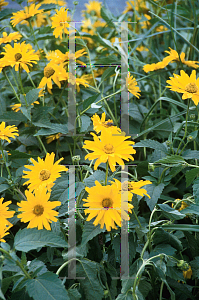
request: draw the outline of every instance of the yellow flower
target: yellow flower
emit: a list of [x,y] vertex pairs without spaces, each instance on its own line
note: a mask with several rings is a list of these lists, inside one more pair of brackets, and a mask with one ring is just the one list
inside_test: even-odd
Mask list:
[[49,52],[46,56],[47,59],[51,62],[55,64],[61,64],[65,62],[68,58],[68,56],[66,52],[65,54],[61,52],[61,51],[57,49],[58,50],[53,51],[49,51]]
[[0,45],[4,43],[10,43],[12,41],[16,42],[17,40],[21,39],[22,35],[17,32],[10,33],[9,35],[5,32],[3,32],[3,36],[4,37],[0,38]]
[[148,21],[151,20],[151,16],[147,15],[149,14],[144,14],[144,17],[148,20],[141,22],[141,28],[144,29],[149,27],[151,23]]
[[86,66],[87,65],[83,62],[77,59],[78,58],[88,53],[84,50],[86,49],[82,49],[77,51],[73,54],[68,52],[66,52],[68,63],[70,58],[70,60],[76,60],[76,62],[82,65]]
[[197,68],[199,67],[199,65],[196,64],[199,64],[199,62],[197,61],[186,61],[185,58],[185,53],[183,52],[179,55],[177,51],[172,49],[172,48],[169,47],[170,50],[168,51],[164,51],[170,55],[163,59],[166,60],[167,60],[172,63],[172,62],[176,61],[180,61],[184,64],[190,67]]
[[129,159],[134,160],[131,154],[135,154],[137,152],[133,148],[134,142],[130,141],[124,141],[130,137],[126,137],[122,134],[118,134],[118,130],[113,128],[111,132],[106,130],[101,130],[101,136],[99,137],[92,133],[90,134],[94,136],[94,141],[90,141],[86,140],[83,148],[89,149],[94,152],[86,155],[85,158],[90,160],[97,159],[95,163],[94,168],[96,170],[100,163],[105,163],[108,161],[110,167],[113,173],[115,170],[115,166],[117,162],[120,165],[124,166],[124,162],[123,159],[129,161]]
[[[38,87],[43,89],[47,84],[47,89],[50,94],[52,94],[52,90],[51,92],[52,86],[52,79],[56,85],[60,88],[61,88],[61,81],[64,81],[68,79],[68,75],[65,69],[63,64],[57,65],[54,63],[49,63],[44,69],[44,76],[41,81]],[[41,91],[40,94],[41,96]]]
[[17,127],[13,125],[9,126],[5,126],[5,122],[2,122],[0,125],[0,140],[5,140],[10,143],[12,141],[8,138],[12,138],[15,139],[17,135],[18,136],[19,136]]
[[3,7],[8,5],[9,3],[3,0],[0,0],[0,11],[1,11]]
[[21,221],[25,223],[29,222],[27,228],[32,228],[37,227],[39,231],[40,230],[44,228],[48,229],[46,230],[51,230],[49,223],[52,223],[52,221],[57,222],[57,218],[58,212],[52,210],[56,207],[61,205],[61,201],[48,201],[50,197],[50,193],[48,193],[46,189],[41,187],[36,190],[35,191],[35,195],[26,189],[25,194],[27,198],[27,201],[22,201],[20,202],[18,211],[23,212],[20,214],[16,216],[21,219]]
[[68,11],[68,9],[64,10],[66,9],[63,7],[58,11],[56,8],[56,13],[52,18],[52,28],[55,28],[53,32],[53,34],[56,38],[60,37],[62,40],[62,33],[68,34],[69,32],[67,28],[69,28],[69,24],[68,23],[69,19],[67,15]]
[[[175,202],[178,202],[181,201],[180,204],[181,204],[180,208],[177,210],[180,211],[184,209],[189,206],[185,201],[183,201],[180,200],[182,199],[175,199]],[[172,202],[172,208],[174,208],[174,204]]]
[[24,10],[21,10],[15,13],[12,14],[14,15],[10,18],[12,19],[11,23],[14,27],[19,23],[22,21],[29,19],[31,17],[35,16],[36,14],[43,13],[44,10],[43,9],[39,10],[39,6],[40,8],[41,4],[36,4],[38,5],[32,4],[28,7],[25,7]]
[[150,198],[152,198],[146,193],[148,192],[144,189],[140,187],[142,187],[149,184],[152,184],[152,182],[148,180],[145,181],[141,180],[137,182],[132,181],[130,182],[124,181],[126,182],[121,183],[119,180],[115,179],[114,179],[119,189],[119,190],[123,192],[128,191],[133,194],[139,195],[143,197],[145,195]]
[[[86,187],[85,189],[89,194],[87,199],[82,200],[88,203],[82,205],[90,208],[85,209],[85,214],[89,214],[87,221],[89,221],[94,218],[95,218],[93,223],[96,227],[98,223],[102,229],[105,225],[107,230],[110,231],[112,227],[113,229],[117,229],[116,224],[121,227],[121,193],[119,193],[119,190],[115,184],[111,185],[103,186],[97,181],[95,181],[95,186],[90,188]],[[128,220],[128,215],[126,211],[122,216],[122,219]],[[128,202],[128,208],[131,212],[132,205]],[[132,196],[128,197],[128,201],[131,201]]]
[[[20,102],[19,104],[16,104],[10,105],[11,109],[16,112],[20,111],[21,106]],[[39,101],[36,101],[30,105],[34,106],[34,104],[39,104]]]
[[48,144],[57,139],[59,139],[62,134],[60,133],[52,135],[51,135],[47,137],[46,136],[47,141],[47,145]]
[[61,176],[60,172],[69,170],[64,166],[62,165],[58,165],[60,161],[62,161],[64,158],[59,159],[58,161],[54,163],[54,159],[55,155],[53,152],[51,154],[47,153],[45,160],[44,160],[39,157],[38,158],[38,162],[31,158],[31,163],[32,161],[33,165],[25,165],[25,167],[30,170],[28,171],[24,171],[25,175],[23,175],[23,178],[30,179],[24,183],[24,185],[28,184],[29,186],[29,190],[32,191],[40,187],[47,187],[48,190],[52,190],[51,189],[54,184],[55,180]]
[[183,271],[183,275],[185,279],[188,278],[186,279],[191,279],[192,274],[192,270],[190,265],[189,268],[187,271]]
[[100,118],[95,112],[95,115],[92,116],[91,119],[93,122],[93,126],[94,130],[98,133],[103,129],[106,128],[108,130],[112,130],[113,126],[115,128],[117,128],[119,134],[121,131],[121,129],[116,126],[114,126],[114,124],[112,120],[110,118],[107,122],[106,120],[105,122],[106,116],[105,112],[103,112],[101,117],[101,121]]
[[10,228],[11,227],[12,227],[12,223],[11,226],[6,226],[5,224],[3,227],[3,224],[1,224],[0,229],[0,242],[6,242],[4,239],[5,236],[9,234],[9,232],[7,232]]
[[80,83],[82,85],[84,85],[84,87],[88,87],[89,86],[85,79],[81,78],[79,78],[75,77],[72,73],[67,73],[69,74],[68,77],[68,82],[73,85],[77,84],[76,85],[76,86],[78,93],[80,90],[80,86],[79,88]]
[[123,14],[129,12],[129,11],[133,11],[135,9],[137,11],[146,11],[148,10],[146,6],[145,1],[141,0],[129,0],[131,1],[127,1],[126,4],[127,6],[123,13]]
[[12,218],[15,212],[13,211],[8,211],[8,207],[7,207],[11,202],[12,201],[7,201],[3,203],[2,203],[4,199],[5,198],[0,198],[0,222],[1,226],[0,227],[3,226],[9,226],[9,227],[13,225],[6,219],[11,218]]
[[138,98],[140,97],[140,96],[139,92],[141,92],[138,86],[137,87],[137,82],[135,78],[134,79],[132,74],[132,76],[130,76],[130,72],[129,71],[126,79],[126,86],[129,92],[131,93]]
[[36,64],[39,59],[38,55],[33,52],[35,52],[31,45],[29,44],[25,44],[25,42],[20,43],[14,43],[14,48],[10,45],[6,45],[4,48],[5,52],[0,53],[5,55],[4,56],[0,61],[2,61],[5,67],[6,66],[11,66],[11,67],[15,66],[15,71],[18,71],[20,66],[22,68],[28,73],[30,72],[28,66],[32,67],[32,63]]
[[184,100],[188,98],[191,98],[196,106],[198,105],[199,101],[199,77],[197,80],[196,77],[196,72],[194,69],[192,72],[190,76],[190,78],[182,69],[180,72],[180,75],[174,74],[173,73],[174,77],[170,77],[170,80],[167,80],[167,83],[171,85],[169,86],[165,86],[171,89],[169,90],[175,91],[181,93],[183,93],[182,98]]
[[100,18],[101,16],[101,2],[95,1],[89,1],[89,3],[85,4],[85,5],[87,9],[86,11],[82,11],[85,12],[90,13],[94,12],[96,16]]
[[145,51],[149,51],[148,48],[147,48],[142,45],[140,46],[139,46],[135,49],[140,52]]
[[67,5],[66,1],[60,0],[43,0],[42,3],[43,4],[55,4],[61,6],[66,6]]
[[147,74],[149,71],[153,71],[165,68],[168,64],[169,62],[168,60],[162,59],[164,60],[157,63],[155,63],[144,65],[143,69]]

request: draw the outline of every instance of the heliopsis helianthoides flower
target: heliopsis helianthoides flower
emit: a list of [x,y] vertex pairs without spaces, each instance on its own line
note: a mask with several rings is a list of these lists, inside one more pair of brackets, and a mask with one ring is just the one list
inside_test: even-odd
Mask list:
[[3,7],[8,5],[9,3],[3,0],[0,0],[0,11],[1,11]]
[[119,189],[119,191],[126,192],[124,191],[129,191],[130,193],[138,195],[143,197],[145,195],[149,197],[150,199],[150,197],[147,193],[147,191],[143,188],[142,187],[149,184],[152,184],[152,182],[148,180],[145,181],[141,180],[137,182],[132,181],[130,182],[124,181],[122,184],[119,180],[115,179],[114,179]]
[[192,274],[192,270],[190,265],[189,268],[187,271],[183,271],[183,275],[185,279],[191,279]]
[[[178,209],[178,211],[180,211],[184,209],[189,206],[186,202],[181,200],[182,199],[175,199],[176,204],[177,203],[177,208],[179,206],[178,203],[179,205],[180,203],[180,207],[176,209]],[[174,208],[174,203],[172,203],[172,208]]]
[[14,27],[22,21],[26,20],[36,15],[36,14],[43,13],[44,10],[43,9],[39,10],[41,4],[36,4],[38,5],[32,4],[28,7],[24,7],[24,9],[19,11],[15,13],[13,13],[13,16],[11,18],[11,23]]
[[14,67],[15,65],[15,71],[18,71],[20,67],[26,71],[28,73],[30,72],[28,66],[34,66],[31,64],[37,64],[36,60],[40,60],[39,59],[38,55],[34,53],[35,51],[30,44],[25,44],[25,41],[20,44],[21,43],[14,43],[14,48],[10,45],[6,45],[4,48],[5,52],[0,52],[5,56],[0,59],[0,63],[2,61],[4,65],[5,66],[9,66]]
[[15,139],[17,135],[18,136],[19,136],[17,127],[13,125],[9,126],[5,126],[5,122],[2,122],[0,125],[0,140],[5,140],[10,143],[12,141],[8,138],[12,138]]
[[58,134],[51,135],[47,137],[46,136],[47,144],[48,144],[55,140],[57,140],[63,135],[60,133],[56,133]]
[[4,199],[5,198],[0,198],[0,224],[3,226],[9,226],[9,227],[13,225],[6,219],[12,218],[15,212],[13,211],[8,211],[9,208],[7,207],[10,203],[11,205],[11,201],[7,201],[3,203],[2,203]]
[[0,45],[4,43],[10,43],[12,41],[16,42],[16,41],[21,39],[22,37],[22,35],[20,33],[16,32],[10,33],[9,35],[5,32],[3,32],[3,37],[0,38]]
[[83,147],[94,152],[86,155],[85,158],[90,160],[97,159],[95,163],[94,168],[96,170],[100,163],[104,163],[108,162],[112,172],[114,172],[116,163],[124,167],[124,163],[123,159],[129,161],[129,160],[134,160],[133,156],[131,155],[136,153],[132,146],[136,143],[132,141],[125,141],[131,136],[126,136],[126,137],[122,134],[118,133],[118,130],[113,128],[111,131],[104,129],[101,132],[101,136],[99,137],[95,134],[91,132],[90,134],[93,135],[94,141],[90,141],[86,140]]
[[83,62],[77,59],[80,57],[88,53],[84,50],[86,49],[81,49],[77,51],[73,54],[73,53],[66,52],[67,58],[68,63],[70,59],[71,60],[76,60],[76,62],[82,65],[86,66],[87,65]]
[[97,1],[88,1],[90,2],[85,4],[85,5],[87,9],[82,11],[82,12],[85,17],[85,12],[88,13],[90,13],[95,15],[100,18],[101,16],[101,8],[102,4],[101,6],[102,3]]
[[111,131],[113,127],[114,128],[117,128],[119,134],[120,132],[121,134],[121,129],[116,126],[114,126],[114,124],[112,120],[110,118],[107,122],[106,120],[105,122],[106,116],[105,112],[103,112],[101,118],[95,113],[96,114],[92,116],[91,119],[93,123],[93,127],[96,132],[99,133],[102,129],[106,128],[106,129]]
[[[44,76],[41,81],[38,87],[44,89],[47,84],[47,89],[50,94],[52,94],[52,80],[60,89],[61,87],[61,81],[64,81],[68,79],[68,74],[64,68],[64,66],[63,64],[57,65],[55,63],[51,63],[51,61],[44,69]],[[40,94],[38,95],[41,95],[41,91]]]
[[164,58],[163,61],[161,61],[157,63],[155,63],[144,65],[143,70],[147,73],[151,71],[160,70],[158,69],[163,69],[168,65],[170,61]]
[[67,4],[67,2],[62,0],[43,0],[42,3],[43,4],[55,4],[61,6],[66,6]]
[[165,81],[171,86],[165,86],[167,87],[171,90],[179,93],[183,93],[182,98],[184,100],[190,98],[191,98],[196,106],[198,105],[199,101],[199,78],[196,79],[196,72],[194,69],[192,72],[190,76],[190,78],[182,69],[180,72],[180,75],[174,74],[173,73],[174,77],[170,77],[170,80]]
[[140,92],[141,92],[138,86],[137,87],[137,82],[135,78],[132,76],[134,75],[130,76],[130,72],[129,71],[126,79],[126,86],[129,92],[138,98],[140,97],[139,91]]
[[128,12],[130,11],[134,11],[134,10],[142,12],[146,12],[148,10],[145,3],[146,3],[146,1],[140,0],[131,0],[126,2],[126,7],[123,13],[123,14]]
[[[11,109],[16,112],[20,111],[21,106],[20,102],[19,104],[16,104],[10,105]],[[34,102],[30,105],[34,106],[34,104],[39,104],[39,101],[36,101]]]
[[30,169],[24,171],[25,175],[23,175],[23,178],[28,179],[30,179],[23,184],[25,185],[29,185],[29,190],[32,191],[40,187],[47,187],[48,190],[52,190],[51,189],[54,184],[55,180],[61,176],[60,172],[64,171],[68,171],[68,169],[64,166],[59,164],[64,158],[59,159],[59,160],[54,163],[55,154],[52,152],[51,154],[47,153],[45,160],[44,160],[39,157],[38,158],[38,162],[31,158],[31,163],[32,161],[33,165],[25,165],[25,168]]
[[61,201],[48,201],[50,197],[50,195],[44,187],[41,187],[34,191],[34,194],[27,190],[25,192],[25,196],[26,194],[27,201],[21,201],[19,205],[20,208],[17,210],[21,212],[22,213],[16,216],[21,219],[21,221],[25,223],[29,222],[27,228],[32,228],[37,227],[39,231],[40,230],[44,228],[48,229],[46,230],[51,230],[50,224],[48,224],[53,222],[51,221],[57,222],[57,218],[58,212],[53,210],[56,207],[61,205]]
[[47,61],[48,60],[53,63],[56,64],[61,64],[65,62],[68,58],[68,56],[66,52],[65,54],[61,52],[61,51],[57,49],[58,50],[53,51],[49,51],[49,52],[50,53],[46,54]]
[[68,77],[68,82],[73,85],[77,84],[76,85],[76,87],[78,92],[80,91],[80,87],[78,86],[81,85],[79,84],[84,85],[84,87],[88,87],[89,86],[88,83],[85,79],[81,78],[79,78],[75,77],[72,73],[67,73],[69,74]]
[[52,19],[52,28],[55,28],[53,32],[53,34],[56,38],[60,37],[62,40],[62,35],[63,33],[68,34],[69,32],[67,28],[69,28],[69,22],[68,24],[69,18],[67,14],[68,13],[68,9],[66,9],[63,7],[59,10],[55,9],[56,13],[51,19]]
[[[85,189],[88,193],[88,198],[82,200],[88,203],[83,204],[83,206],[90,207],[84,210],[85,214],[89,214],[87,221],[89,221],[94,218],[95,218],[93,223],[96,227],[99,223],[101,228],[103,228],[105,224],[107,231],[109,231],[112,229],[117,229],[116,224],[121,227],[121,194],[115,184],[111,185],[102,186],[98,181],[95,181],[95,186],[90,188],[86,187]],[[124,211],[122,218],[128,221],[128,213]],[[127,201],[125,202],[132,200],[132,195],[127,195]],[[132,205],[128,202],[128,211],[132,212],[131,211]]]
[[11,226],[9,226],[3,225],[1,222],[0,231],[0,242],[6,242],[4,239],[5,236],[9,234],[8,229],[9,231],[10,227],[12,227],[12,223]]

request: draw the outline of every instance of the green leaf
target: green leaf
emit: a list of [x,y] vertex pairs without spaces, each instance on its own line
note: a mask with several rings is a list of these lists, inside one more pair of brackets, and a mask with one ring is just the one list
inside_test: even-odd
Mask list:
[[7,8],[5,9],[3,9],[0,13],[0,21],[2,21],[2,20],[10,18],[13,14],[13,13],[18,11],[18,10],[11,8],[13,9],[9,8],[10,9]]
[[194,180],[193,189],[193,194],[195,198],[196,203],[199,203],[199,176],[198,178]]
[[117,20],[114,15],[109,11],[111,10],[106,9],[103,5],[101,8],[101,17],[110,25],[108,26],[112,25],[114,28],[115,26],[114,24],[113,21],[117,21]]
[[0,115],[0,121],[8,122],[11,121],[15,121],[26,122],[27,120],[27,118],[20,112],[8,111],[10,112],[6,112],[2,115]]
[[4,296],[1,288],[2,284],[2,280],[3,276],[2,275],[2,270],[3,262],[1,259],[0,266],[0,298],[4,300],[6,300]]
[[111,49],[114,51],[115,49],[110,41],[106,39],[101,37],[99,33],[97,32],[98,37],[100,42],[102,45]]
[[115,74],[115,67],[108,67],[103,73],[101,77],[101,83],[111,76],[111,75]]
[[38,88],[30,90],[26,95],[26,99],[29,106],[30,105],[38,99],[38,94],[39,96],[40,89],[36,89]]
[[38,131],[34,136],[36,136],[41,135],[39,136],[48,135],[46,136],[58,133],[67,134],[68,134],[68,128],[67,124],[62,124],[50,123],[46,126],[41,124],[38,124],[34,123],[34,125],[41,127],[47,127],[48,125],[48,128],[43,128]]
[[156,256],[157,255],[163,253],[167,255],[173,256],[175,254],[176,250],[176,249],[171,246],[172,245],[161,243],[163,244],[159,244],[156,246],[155,247],[150,253],[150,257]]
[[188,231],[199,232],[199,225],[179,224],[174,224],[172,225],[163,225],[162,228],[168,230],[173,230]]
[[195,150],[188,149],[188,151],[187,149],[184,153],[183,151],[182,157],[187,160],[188,159],[198,159],[199,155],[199,151]]
[[39,300],[43,299],[48,300],[70,300],[68,293],[62,284],[61,280],[59,279],[57,275],[51,272],[47,272],[43,274],[34,279],[29,279],[26,284],[26,288],[31,298],[32,296],[34,300]]
[[6,190],[9,189],[10,186],[7,184],[1,184],[0,187],[0,191],[1,193]]
[[87,109],[90,105],[96,101],[100,94],[95,94],[97,95],[94,95],[88,98],[83,101],[83,110]]
[[184,214],[194,214],[199,215],[199,203],[195,204],[191,204],[187,207],[182,210]]
[[139,147],[145,147],[153,149],[163,151],[161,152],[167,153],[168,151],[165,145],[153,140],[147,139],[142,141],[141,141],[137,143],[133,146],[134,148]]
[[19,230],[15,236],[14,241],[14,246],[16,250],[21,251],[27,252],[31,250],[36,249],[40,247],[50,246],[51,247],[59,247],[64,248],[68,246],[67,242],[55,233],[47,230],[45,229],[39,230],[36,228],[29,229],[25,228],[26,229]]
[[153,237],[153,242],[155,245],[162,244],[168,244],[170,245],[177,250],[180,251],[183,249],[181,242],[175,235],[168,232],[167,232],[161,228],[157,228]]
[[99,223],[97,226],[93,225],[93,220],[89,220],[91,221],[87,221],[84,226],[82,235],[82,239],[81,246],[83,247],[87,242],[91,240],[96,236],[102,232],[105,232],[106,230],[106,228],[104,224],[104,228],[101,229]]
[[77,279],[80,283],[81,286],[84,291],[85,296],[84,297],[85,300],[91,300],[95,299],[99,300],[103,299],[104,295],[104,291],[100,281],[99,281],[98,277],[100,273],[100,267],[98,263],[90,261],[91,260],[82,259],[76,266],[77,277],[82,277],[85,279]]
[[81,128],[80,132],[82,133],[83,132],[87,132],[87,130],[91,123],[91,119],[90,117],[86,115],[82,115],[81,118]]
[[199,168],[194,168],[191,170],[187,171],[185,175],[186,179],[186,187],[188,187],[193,182],[195,178],[199,173]]
[[95,64],[106,65],[110,65],[111,67],[111,63],[112,64],[116,65],[114,64],[120,65],[120,62],[117,56],[113,54],[111,54],[107,57],[108,56],[103,57],[103,56],[95,60]]
[[104,181],[105,179],[105,173],[103,171],[99,170],[96,171],[90,176],[84,180],[85,185],[90,188],[91,187],[95,185],[95,182],[96,180],[100,182],[100,181]]
[[155,161],[155,163],[168,164],[168,165],[171,164],[176,164],[183,163],[181,164],[185,163],[185,161],[181,156],[177,155],[170,155],[172,156],[168,156],[164,158],[160,159],[157,161]]
[[144,188],[147,190],[147,194],[151,197],[149,199],[148,196],[145,196],[145,200],[151,211],[153,210],[157,202],[160,197],[165,185],[162,183],[157,186],[154,184],[146,185],[148,186]]
[[23,106],[22,105],[20,109],[22,113],[29,121],[31,121],[31,106],[27,108]]
[[68,294],[70,298],[70,300],[76,300],[81,299],[81,295],[78,291],[77,289],[73,288],[74,289],[69,289],[68,292]]
[[17,150],[12,150],[11,152],[10,150],[11,157],[10,155],[9,160],[13,160],[17,159],[26,158],[28,159],[34,157],[38,157],[38,155],[34,155],[23,152],[21,152]]
[[184,219],[182,218],[186,217],[186,215],[182,213],[177,210],[173,209],[173,208],[166,204],[158,204],[158,205],[162,211],[162,214],[166,217],[170,219],[177,220]]

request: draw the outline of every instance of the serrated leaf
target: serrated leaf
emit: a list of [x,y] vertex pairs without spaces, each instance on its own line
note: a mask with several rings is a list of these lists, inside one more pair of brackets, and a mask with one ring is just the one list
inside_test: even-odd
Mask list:
[[26,229],[19,230],[15,236],[14,243],[15,250],[27,252],[31,250],[36,249],[40,247],[50,246],[51,247],[59,247],[64,248],[68,246],[67,242],[55,233],[47,230],[46,229],[38,230],[37,228],[33,228],[29,229],[25,228]]
[[188,171],[185,173],[186,181],[186,187],[188,187],[193,182],[195,178],[199,173],[199,168],[193,168],[193,169]]
[[162,183],[157,186],[154,184],[146,185],[148,186],[144,188],[147,190],[147,194],[151,197],[149,199],[148,196],[145,196],[145,200],[151,211],[153,210],[163,190],[165,185]]
[[38,88],[30,90],[26,95],[26,99],[29,106],[30,105],[38,99],[38,94],[39,96],[40,89],[36,89]]
[[48,128],[43,128],[39,130],[35,135],[34,133],[34,136],[38,136],[38,135],[42,136],[44,135],[46,136],[58,133],[67,134],[68,134],[68,125],[66,124],[49,123],[47,124],[35,123],[34,121],[34,125],[37,126],[42,127],[46,127]]
[[51,272],[47,272],[43,274],[34,279],[29,279],[26,284],[26,288],[31,298],[32,296],[34,300],[39,300],[43,299],[48,300],[70,300],[68,293],[62,284],[61,280],[59,279],[57,275]]
[[177,220],[184,219],[182,218],[186,217],[186,215],[177,210],[173,209],[173,208],[166,204],[158,204],[158,205],[162,211],[162,214],[166,217],[170,219]]
[[2,115],[0,115],[0,121],[8,122],[11,121],[18,121],[23,122],[27,121],[27,118],[20,112],[8,111],[10,112],[6,112]]
[[148,140],[144,140],[137,143],[133,146],[134,148],[139,147],[147,147],[152,149],[159,150],[165,153],[167,153],[168,152],[166,147],[165,145],[153,140],[147,139]]
[[99,170],[96,171],[90,176],[84,180],[85,185],[90,188],[91,187],[95,185],[95,182],[96,180],[100,182],[101,181],[105,180],[105,173],[103,171]]
[[25,108],[27,107],[21,106],[20,111],[21,109],[22,114],[30,121],[31,121],[31,107]]
[[97,226],[93,225],[93,220],[89,221],[87,221],[84,226],[82,235],[82,239],[81,246],[83,247],[87,242],[91,240],[96,236],[102,232],[105,232],[106,230],[105,224],[104,226],[105,227],[101,229],[99,223]]
[[80,131],[81,133],[83,132],[87,132],[87,130],[91,123],[91,119],[90,117],[86,115],[82,115],[81,118],[81,127]]
[[181,164],[185,163],[185,161],[181,156],[175,155],[170,155],[172,156],[168,156],[164,158],[160,159],[154,163],[169,164],[176,164],[183,163]]

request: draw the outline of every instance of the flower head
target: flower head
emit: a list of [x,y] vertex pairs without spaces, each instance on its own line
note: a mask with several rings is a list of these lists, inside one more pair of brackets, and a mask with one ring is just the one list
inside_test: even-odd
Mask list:
[[90,2],[85,4],[85,5],[87,9],[86,11],[82,11],[85,12],[90,13],[94,12],[95,15],[100,18],[101,16],[101,2],[95,1],[88,1]]
[[121,133],[121,129],[116,126],[114,126],[114,124],[112,120],[110,119],[107,121],[105,121],[106,117],[106,115],[104,111],[101,116],[101,120],[100,117],[95,113],[96,114],[91,117],[91,119],[93,122],[93,126],[95,131],[98,133],[103,129],[106,128],[108,130],[112,130],[113,127],[118,129],[118,133]]
[[45,160],[44,160],[39,157],[38,158],[38,162],[31,158],[31,163],[32,161],[33,165],[25,165],[26,168],[30,170],[24,171],[25,175],[23,175],[23,178],[29,179],[28,181],[23,184],[29,184],[29,190],[32,191],[37,188],[41,186],[43,187],[47,187],[48,190],[51,190],[52,186],[53,186],[56,179],[61,176],[60,172],[69,170],[64,166],[62,165],[58,165],[61,160],[62,162],[63,158],[60,159],[54,163],[54,159],[55,155],[53,152],[51,154],[47,153]]
[[58,134],[51,135],[47,137],[46,136],[47,141],[47,145],[48,144],[57,139],[59,139],[62,134],[60,133],[56,133]]
[[3,7],[8,5],[9,3],[3,0],[0,0],[0,11],[1,11]]
[[10,227],[12,227],[12,223],[11,226],[8,226],[1,224],[0,229],[0,242],[6,242],[4,239],[5,236],[9,234],[8,229],[9,231]]
[[138,98],[140,97],[139,91],[140,92],[141,92],[138,86],[137,87],[137,82],[135,78],[134,79],[132,75],[131,77],[129,71],[126,79],[126,86],[129,92],[131,93]]
[[[90,208],[85,209],[85,213],[89,215],[86,221],[90,221],[93,218],[95,218],[94,225],[100,224],[102,229],[106,224],[106,228],[109,232],[112,228],[117,229],[116,224],[121,227],[121,214],[122,216],[121,207],[121,194],[119,190],[115,184],[111,185],[103,186],[97,181],[95,181],[95,186],[90,188],[87,187],[85,188],[89,195],[87,199],[83,199],[86,203],[82,205]],[[128,214],[124,212],[122,218],[128,219]],[[132,211],[130,210],[134,206],[128,203],[128,210]],[[129,196],[127,202],[131,200],[132,196]]]
[[55,28],[53,32],[53,34],[56,38],[60,37],[62,40],[62,36],[63,32],[66,34],[70,33],[69,32],[67,28],[69,28],[69,23],[68,25],[69,17],[67,16],[68,10],[67,8],[66,11],[64,7],[63,7],[59,10],[55,9],[56,13],[52,18],[52,28]]
[[81,85],[79,84],[84,85],[84,87],[88,87],[88,84],[86,80],[82,78],[78,78],[73,75],[72,73],[68,73],[68,82],[73,85],[77,85],[76,86],[78,93],[80,90],[80,89],[79,85]]
[[[180,211],[184,209],[189,206],[186,202],[181,200],[182,199],[175,199],[175,202],[179,203],[178,202],[180,203],[180,208],[179,206],[178,211]],[[174,205],[172,202],[172,206],[174,209]],[[178,205],[177,206],[178,208]]]
[[6,219],[11,218],[12,218],[15,212],[13,211],[8,211],[8,206],[11,202],[12,201],[7,201],[3,203],[4,198],[0,198],[0,224],[1,224],[0,228],[4,226],[9,226],[9,227],[13,225]]
[[83,148],[89,149],[94,152],[86,155],[85,158],[90,160],[97,159],[95,163],[94,168],[96,170],[100,163],[105,163],[108,161],[110,167],[113,173],[115,170],[115,166],[117,162],[120,165],[124,166],[124,162],[123,159],[129,161],[129,159],[134,160],[133,156],[130,154],[134,154],[137,152],[133,148],[134,142],[130,141],[125,141],[130,137],[126,137],[122,134],[118,133],[118,129],[112,129],[112,131],[102,130],[100,138],[93,133],[90,133],[94,136],[94,141],[90,141],[86,140]]
[[152,182],[148,180],[145,181],[141,180],[137,182],[131,181],[132,182],[124,181],[122,184],[119,180],[115,179],[114,179],[119,189],[119,190],[123,192],[128,191],[133,194],[139,195],[143,197],[145,195],[149,197],[150,199],[150,196],[148,195],[146,190],[140,187],[146,186],[144,185],[152,184]]
[[0,140],[5,140],[10,143],[11,142],[9,138],[14,138],[15,140],[16,136],[19,136],[17,127],[13,125],[9,126],[5,126],[5,122],[2,122],[0,125]]
[[0,45],[4,43],[10,43],[12,41],[16,42],[16,41],[21,39],[22,37],[22,35],[20,33],[16,32],[10,33],[9,35],[5,32],[3,32],[3,36],[4,37],[0,38]]
[[187,271],[183,271],[183,275],[185,279],[188,278],[186,279],[191,279],[192,274],[192,270],[190,265],[189,268]]
[[23,212],[20,214],[16,216],[21,219],[21,221],[25,223],[29,222],[27,228],[33,228],[37,226],[38,230],[45,228],[48,230],[51,230],[49,223],[52,223],[52,221],[57,222],[57,218],[58,212],[52,210],[56,207],[61,205],[61,201],[48,201],[50,197],[50,195],[45,188],[40,187],[36,190],[35,190],[34,194],[27,190],[25,192],[26,198],[27,196],[27,201],[22,201],[20,202],[18,211]]
[[25,42],[20,43],[14,43],[14,48],[10,45],[6,45],[4,48],[5,52],[0,53],[5,55],[4,56],[0,61],[2,61],[5,67],[6,66],[11,66],[11,67],[15,66],[15,71],[18,71],[20,66],[22,68],[28,73],[30,72],[28,66],[32,67],[32,63],[38,63],[35,61],[39,60],[39,59],[38,55],[33,52],[35,52],[31,45],[29,44],[25,44]]
[[13,13],[13,16],[11,18],[11,23],[14,27],[19,23],[22,21],[29,19],[31,17],[35,16],[36,14],[43,13],[44,10],[43,9],[39,10],[39,6],[40,8],[41,4],[36,4],[38,5],[32,4],[28,7],[25,7],[24,10],[21,10],[15,13]]
[[174,74],[173,73],[174,77],[170,77],[170,80],[167,80],[167,83],[171,85],[169,86],[165,86],[171,89],[170,90],[181,93],[183,93],[182,98],[183,100],[189,98],[191,98],[196,106],[198,105],[199,101],[199,77],[197,80],[196,77],[196,72],[194,69],[192,72],[190,76],[190,78],[182,69],[180,72],[180,75]]

